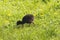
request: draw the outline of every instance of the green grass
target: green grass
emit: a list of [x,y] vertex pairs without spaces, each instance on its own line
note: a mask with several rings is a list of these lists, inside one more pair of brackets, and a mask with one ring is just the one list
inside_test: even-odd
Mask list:
[[[60,0],[0,0],[0,40],[60,40]],[[24,24],[24,26],[22,29],[22,25],[17,26],[16,23],[18,20],[22,20],[22,17],[25,15],[28,14],[33,14],[35,18],[34,21],[35,25],[33,24],[30,25],[30,28],[28,24]],[[16,28],[19,27],[21,28]]]

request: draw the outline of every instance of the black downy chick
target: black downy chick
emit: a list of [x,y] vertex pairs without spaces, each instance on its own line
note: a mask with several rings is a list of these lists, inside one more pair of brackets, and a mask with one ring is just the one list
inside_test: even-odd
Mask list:
[[18,20],[20,21],[17,21],[17,25],[23,24],[22,25],[26,23],[29,24],[33,23],[34,17],[32,14],[29,14],[25,15],[22,19],[22,21]]

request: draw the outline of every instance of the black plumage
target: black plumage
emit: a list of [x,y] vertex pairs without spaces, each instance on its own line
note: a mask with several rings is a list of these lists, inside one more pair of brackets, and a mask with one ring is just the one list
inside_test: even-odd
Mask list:
[[22,21],[18,20],[20,21],[17,21],[17,25],[22,24],[28,23],[29,24],[33,23],[34,17],[32,14],[29,14],[25,15],[22,19]]

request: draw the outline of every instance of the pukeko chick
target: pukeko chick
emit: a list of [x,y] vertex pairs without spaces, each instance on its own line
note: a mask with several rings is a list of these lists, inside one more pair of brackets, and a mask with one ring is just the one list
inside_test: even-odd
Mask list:
[[17,21],[17,25],[22,24],[22,25],[26,23],[29,24],[33,23],[34,17],[32,14],[29,14],[25,15],[22,19],[22,21],[18,20],[20,21]]

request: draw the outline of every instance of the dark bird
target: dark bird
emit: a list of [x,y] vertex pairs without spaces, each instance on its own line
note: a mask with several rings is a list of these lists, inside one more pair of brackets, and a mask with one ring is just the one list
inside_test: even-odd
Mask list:
[[34,17],[32,14],[29,14],[25,15],[22,19],[22,21],[18,20],[20,21],[17,21],[17,25],[22,24],[22,25],[26,23],[29,24],[33,23]]

